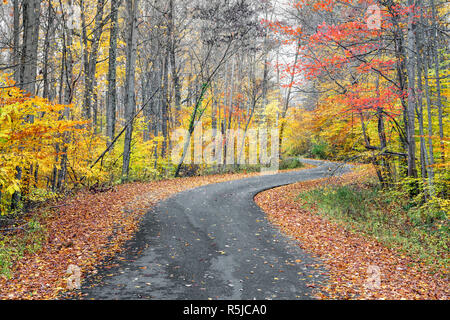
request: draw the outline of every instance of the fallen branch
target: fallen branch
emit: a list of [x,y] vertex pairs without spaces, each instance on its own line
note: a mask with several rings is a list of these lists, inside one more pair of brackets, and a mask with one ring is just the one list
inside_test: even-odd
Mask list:
[[[158,88],[152,95],[142,106],[135,114],[125,125],[121,131],[112,141],[108,146],[102,153],[93,163],[90,167],[91,170],[100,160],[102,160],[107,153],[114,145],[121,136],[126,130],[134,121],[137,116],[144,110],[147,105],[153,98],[160,89]],[[86,178],[84,177],[80,178],[80,182]]]
[[379,155],[377,156],[386,154],[391,155],[393,155],[401,157],[407,157],[408,155],[404,153],[392,152],[393,151],[384,150],[379,147],[372,146],[370,145],[366,145],[365,148],[369,150],[374,150],[381,151],[381,153],[377,154]]

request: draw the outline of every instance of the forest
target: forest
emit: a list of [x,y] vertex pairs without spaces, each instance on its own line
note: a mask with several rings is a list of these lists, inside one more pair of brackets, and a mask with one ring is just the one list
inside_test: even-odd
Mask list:
[[[228,129],[279,128],[282,154],[294,155],[303,154],[325,158],[370,161],[376,168],[380,182],[388,186],[406,179],[412,193],[434,201],[445,200],[448,177],[446,156],[448,141],[447,97],[448,93],[448,6],[436,1],[296,1],[290,5],[272,1],[136,1],[17,1],[2,2],[1,79],[1,206],[4,213],[19,206],[20,199],[76,187],[135,179],[151,179],[179,174],[178,163],[170,162],[171,134],[178,127],[186,128],[191,136],[196,123],[202,120],[202,125],[225,134]],[[367,27],[378,19],[379,28]]]
[[[257,172],[267,164],[267,147],[273,152],[270,161],[280,162],[281,169],[292,169],[290,160],[299,156],[345,163],[369,164],[374,173],[377,189],[405,199],[405,211],[414,206],[414,221],[420,220],[435,232],[445,235],[443,254],[448,256],[448,215],[450,211],[449,110],[450,63],[449,40],[450,5],[443,0],[76,0],[3,0],[0,6],[0,213],[0,229],[9,230],[9,224],[34,208],[35,204],[89,190],[102,193],[123,184],[219,174]],[[269,146],[252,147],[255,131],[269,139]],[[209,133],[200,140],[200,150],[195,151],[198,130]],[[244,161],[229,164],[226,153]],[[197,151],[205,156],[198,161]]]

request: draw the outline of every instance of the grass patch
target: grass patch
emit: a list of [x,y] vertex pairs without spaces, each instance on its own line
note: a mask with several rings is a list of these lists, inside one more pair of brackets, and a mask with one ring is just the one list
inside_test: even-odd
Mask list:
[[34,253],[40,250],[45,239],[45,230],[37,218],[32,218],[26,223],[20,226],[12,226],[8,228],[4,228],[3,230],[8,230],[8,232],[3,231],[3,233],[0,232],[0,277],[3,276],[9,278],[13,275],[11,270],[14,262],[22,258],[27,253]]
[[315,208],[321,214],[342,225],[348,229],[359,231],[366,235],[374,237],[388,247],[399,249],[403,252],[413,257],[418,258],[433,267],[442,268],[447,268],[449,264],[449,252],[450,236],[448,219],[446,213],[437,206],[430,204],[422,206],[411,201],[406,194],[395,190],[382,190],[378,184],[350,184],[346,185],[333,185],[302,192],[295,200],[305,203],[303,205],[309,208]]

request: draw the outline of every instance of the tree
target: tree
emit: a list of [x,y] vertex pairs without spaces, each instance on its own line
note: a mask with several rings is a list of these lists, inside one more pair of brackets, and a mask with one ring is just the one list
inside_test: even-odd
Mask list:
[[106,132],[110,142],[111,142],[115,135],[116,118],[117,102],[117,83],[116,79],[117,75],[116,69],[117,57],[118,17],[118,13],[120,6],[120,0],[111,0],[111,24],[110,31],[109,54],[108,77],[108,83],[106,105]]
[[[135,70],[136,66],[137,44],[138,9],[139,0],[126,0],[128,18],[127,23],[128,24],[126,58],[125,92],[125,98],[124,102],[125,108],[125,117],[128,121],[132,121],[134,119],[136,103],[135,94]],[[125,135],[123,158],[122,174],[123,178],[128,178],[129,172],[131,148],[131,144],[133,129],[133,125],[128,125]]]

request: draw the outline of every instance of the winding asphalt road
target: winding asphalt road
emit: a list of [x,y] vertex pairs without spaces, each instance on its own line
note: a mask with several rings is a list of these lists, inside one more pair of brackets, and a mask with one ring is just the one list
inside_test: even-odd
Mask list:
[[82,291],[85,299],[117,299],[190,300],[223,299],[229,300],[296,299],[311,299],[310,283],[326,281],[326,277],[318,262],[306,253],[292,240],[283,235],[267,221],[263,212],[253,201],[254,196],[261,191],[283,185],[328,176],[337,168],[336,174],[341,174],[349,168],[338,168],[337,164],[311,160],[303,161],[317,166],[315,168],[254,177],[228,182],[209,185],[180,193],[160,203],[144,217],[139,233],[127,245],[124,255],[106,263],[96,276],[87,280],[83,286]]

